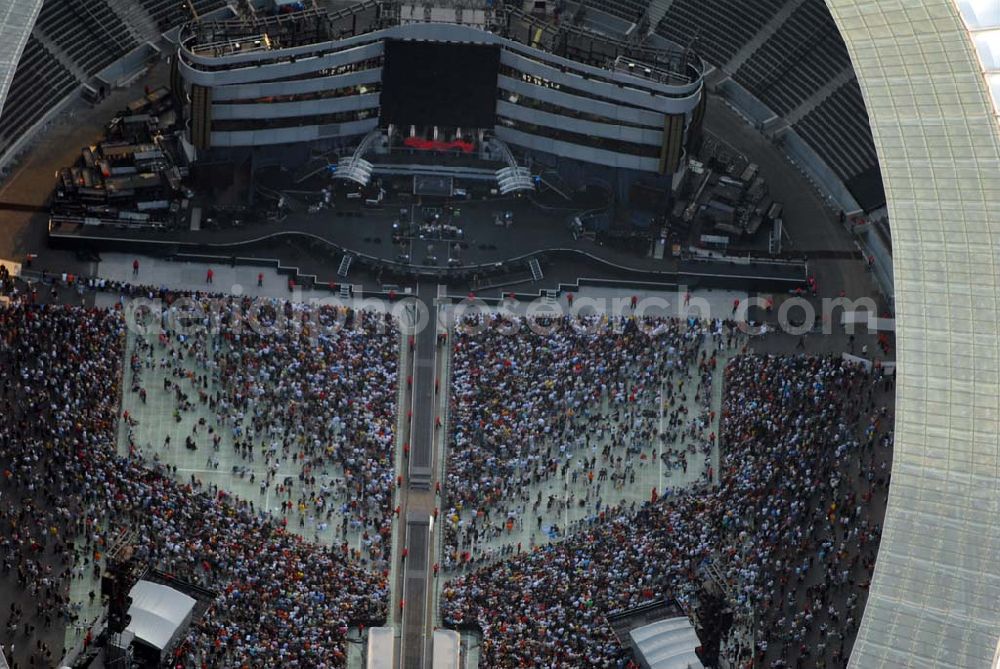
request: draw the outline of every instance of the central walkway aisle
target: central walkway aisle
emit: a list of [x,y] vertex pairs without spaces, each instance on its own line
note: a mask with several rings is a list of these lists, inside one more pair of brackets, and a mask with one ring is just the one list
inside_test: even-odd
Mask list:
[[413,335],[413,367],[410,407],[410,450],[405,473],[405,493],[399,517],[406,519],[402,550],[396,554],[402,569],[401,597],[395,608],[401,615],[401,631],[399,669],[424,669],[430,666],[432,654],[433,614],[434,609],[433,568],[437,558],[434,525],[440,456],[439,439],[443,435],[440,397],[441,374],[447,355],[447,335],[439,337],[435,299],[437,287],[429,283],[418,286],[418,299],[430,316],[429,321]]

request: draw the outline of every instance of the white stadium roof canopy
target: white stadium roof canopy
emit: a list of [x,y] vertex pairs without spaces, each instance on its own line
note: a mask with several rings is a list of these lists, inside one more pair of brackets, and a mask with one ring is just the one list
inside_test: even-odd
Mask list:
[[993,665],[1000,631],[1000,398],[1000,134],[995,107],[967,21],[971,7],[975,16],[997,18],[997,0],[980,1],[952,0],[826,0],[846,42],[865,98],[886,192],[893,243],[896,318],[897,390],[894,461],[884,530],[868,601],[849,666],[859,668],[984,669]]

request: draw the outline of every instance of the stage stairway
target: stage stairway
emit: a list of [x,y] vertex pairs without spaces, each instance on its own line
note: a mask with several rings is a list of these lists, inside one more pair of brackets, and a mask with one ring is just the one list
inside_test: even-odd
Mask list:
[[353,256],[349,254],[345,254],[342,258],[337,274],[343,278],[347,278],[349,271],[351,265],[353,260]]
[[499,192],[503,195],[519,192],[535,190],[535,183],[529,168],[520,166],[508,145],[497,137],[491,137],[488,142],[502,157],[503,161],[507,166],[495,171]]
[[537,258],[531,258],[529,261],[529,267],[534,281],[540,281],[544,275]]
[[371,179],[373,168],[372,163],[365,159],[365,155],[376,141],[380,139],[382,132],[379,128],[368,133],[361,141],[351,156],[342,158],[338,161],[336,170],[333,175],[333,179],[351,181],[357,183],[364,187],[368,185]]
[[496,170],[496,177],[499,190],[502,195],[525,191],[534,191],[534,183],[528,167],[518,167],[514,168],[508,167]]

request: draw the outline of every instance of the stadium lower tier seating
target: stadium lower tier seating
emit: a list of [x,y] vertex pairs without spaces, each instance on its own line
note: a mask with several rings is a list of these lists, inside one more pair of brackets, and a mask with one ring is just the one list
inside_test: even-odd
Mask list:
[[194,13],[200,16],[225,6],[226,0],[189,0],[185,3],[178,0],[141,0],[142,5],[162,32],[189,21],[193,19],[192,12],[184,6],[193,5]]
[[[851,66],[851,60],[837,28],[823,0],[674,0],[655,30],[659,35],[681,44],[690,44],[710,64],[724,69],[739,51],[756,38],[764,41],[732,74],[732,78],[779,115],[786,116],[804,104],[815,104],[812,98]],[[852,77],[792,126],[845,184],[852,185],[879,179],[877,159],[863,99],[856,79]],[[787,16],[765,40],[759,33],[787,3],[797,3]],[[865,190],[881,193],[880,186]]]
[[814,94],[826,83],[852,65],[838,30],[822,0],[805,0],[780,27],[734,74],[734,79],[779,114],[787,114]]
[[27,42],[10,88],[0,121],[0,153],[19,138],[25,131],[59,101],[72,92],[79,82],[33,35]]
[[649,0],[584,0],[583,4],[589,7],[623,19],[633,23],[638,23],[648,8],[649,4]]
[[846,183],[855,176],[878,164],[867,113],[860,89],[856,80],[852,80],[839,88],[793,127],[817,152],[840,179]]
[[694,47],[708,62],[720,66],[726,63],[745,45],[750,41],[784,4],[784,0],[756,0],[749,2],[742,0],[674,0],[656,29],[656,33],[685,46],[697,37]]
[[[106,0],[45,0],[19,63],[0,117],[0,155],[40,118],[83,83],[78,77],[91,77],[138,46],[131,30]],[[192,19],[193,12],[201,15],[225,6],[225,0],[141,0],[142,8],[150,14],[160,29],[165,31]]]
[[88,75],[93,75],[137,46],[127,27],[104,0],[48,0],[42,6],[33,33],[40,33],[51,41]]

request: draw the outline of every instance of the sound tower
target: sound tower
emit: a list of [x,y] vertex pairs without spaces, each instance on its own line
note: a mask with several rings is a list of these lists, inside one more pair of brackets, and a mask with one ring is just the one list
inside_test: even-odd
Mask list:
[[105,648],[108,658],[107,667],[128,667],[130,662],[130,648],[123,643],[122,634],[131,623],[131,617],[128,612],[133,602],[129,594],[138,581],[142,578],[146,571],[145,567],[134,560],[134,549],[132,542],[135,537],[134,532],[122,531],[111,545],[107,555],[107,565],[101,579],[101,595],[108,598],[107,641]]

